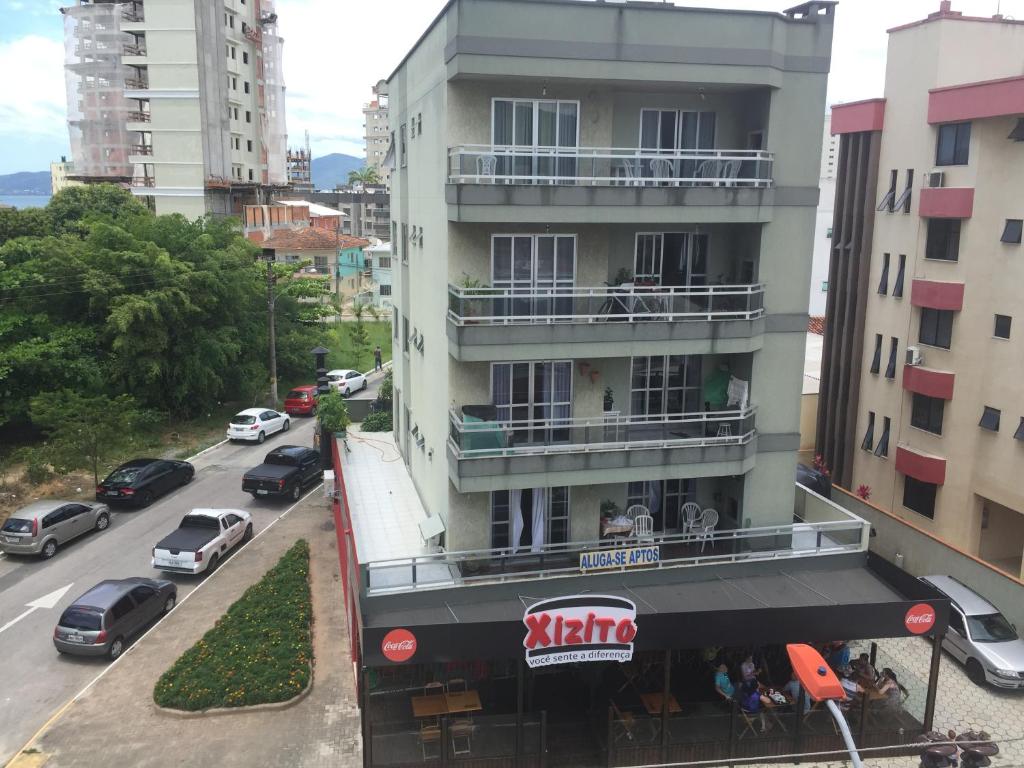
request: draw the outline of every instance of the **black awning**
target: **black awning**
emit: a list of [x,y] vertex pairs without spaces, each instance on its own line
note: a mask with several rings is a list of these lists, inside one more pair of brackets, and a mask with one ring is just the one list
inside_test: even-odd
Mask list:
[[416,637],[416,651],[406,664],[520,657],[524,652],[524,612],[538,600],[561,596],[599,594],[626,598],[637,605],[635,650],[699,648],[714,645],[734,646],[881,638],[946,632],[949,603],[939,593],[877,556],[828,556],[771,563],[737,563],[691,569],[676,569],[464,587],[397,596],[392,600],[371,599],[364,602],[362,632],[363,663],[367,666],[391,665],[381,652],[385,636],[395,629],[406,629]]

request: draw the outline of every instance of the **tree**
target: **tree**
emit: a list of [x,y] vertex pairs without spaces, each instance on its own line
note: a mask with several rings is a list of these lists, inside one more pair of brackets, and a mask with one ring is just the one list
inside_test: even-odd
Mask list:
[[153,415],[139,408],[134,398],[126,394],[113,398],[100,395],[92,396],[65,389],[58,392],[39,395],[31,399],[31,414],[33,422],[44,430],[46,437],[42,453],[56,469],[63,472],[78,468],[89,468],[97,485],[100,467],[124,445],[125,435],[131,435],[133,431],[151,421]]
[[350,170],[348,174],[348,180],[351,185],[357,183],[365,185],[379,184],[381,181],[379,173],[377,169],[373,167],[362,167],[364,168]]
[[369,334],[361,318],[348,324],[348,330],[353,349],[355,360],[353,366],[360,369],[363,360],[367,355],[370,345],[370,341]]

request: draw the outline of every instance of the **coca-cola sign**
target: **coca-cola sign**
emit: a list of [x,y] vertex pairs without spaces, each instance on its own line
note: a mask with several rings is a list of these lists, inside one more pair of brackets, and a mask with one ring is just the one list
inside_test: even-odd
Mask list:
[[407,661],[415,654],[417,647],[417,642],[415,637],[408,629],[400,628],[389,631],[382,640],[381,647],[382,654],[390,661],[398,663]]
[[564,663],[600,661],[630,661],[633,653],[633,641],[637,632],[635,603],[625,598],[606,595],[582,595],[547,599],[535,603],[526,610],[523,621],[527,631],[524,641],[527,665],[532,668]]
[[936,614],[934,608],[928,604],[924,603],[920,603],[911,607],[907,612],[905,616],[905,626],[907,630],[914,634],[925,634],[934,627],[936,619]]

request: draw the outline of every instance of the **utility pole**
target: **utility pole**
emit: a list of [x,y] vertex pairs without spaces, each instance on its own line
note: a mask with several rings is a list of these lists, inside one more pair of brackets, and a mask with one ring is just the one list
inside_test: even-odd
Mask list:
[[277,372],[276,364],[275,301],[274,287],[275,279],[273,268],[276,257],[276,251],[272,248],[263,248],[263,258],[266,262],[267,268],[266,278],[267,282],[267,296],[269,343],[270,402],[270,407],[274,409],[278,407]]

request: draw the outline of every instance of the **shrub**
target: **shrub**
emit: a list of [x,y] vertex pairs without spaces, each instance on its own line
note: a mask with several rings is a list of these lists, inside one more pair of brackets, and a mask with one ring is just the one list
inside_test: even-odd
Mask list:
[[236,707],[289,700],[306,688],[311,678],[312,647],[311,636],[311,600],[309,584],[309,548],[306,541],[300,539],[259,582],[249,588],[196,644],[182,655],[159,679],[154,690],[154,700],[159,706],[190,711],[219,707]]
[[378,390],[377,401],[391,401],[393,398],[393,369],[389,368],[386,372]]
[[28,448],[23,451],[22,455],[26,465],[25,476],[29,483],[33,485],[38,485],[44,483],[52,477],[51,469],[46,461],[42,450],[36,449]]
[[366,432],[385,432],[392,431],[393,427],[392,414],[391,410],[383,410],[368,414],[363,421],[361,425],[361,431]]
[[330,434],[344,431],[351,422],[347,409],[347,405],[342,395],[335,390],[318,397],[317,408],[318,417],[324,431]]

